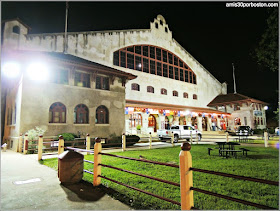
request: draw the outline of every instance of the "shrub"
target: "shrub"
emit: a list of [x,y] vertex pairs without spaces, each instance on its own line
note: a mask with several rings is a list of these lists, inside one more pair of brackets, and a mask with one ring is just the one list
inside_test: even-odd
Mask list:
[[141,125],[137,125],[136,129],[139,130],[141,130]]
[[[72,133],[64,133],[57,135],[57,139],[59,139],[59,136],[62,135],[65,142],[66,141],[74,141],[75,138],[79,138],[78,137],[76,134]],[[72,144],[70,143],[66,143],[63,145],[68,146],[72,146]]]
[[[116,136],[115,134],[111,134],[109,138],[106,140],[106,144],[115,144],[113,145],[103,146],[104,148],[107,147],[121,147],[122,145],[122,136]],[[138,142],[139,142],[140,138],[139,136],[133,135],[126,135],[126,146],[131,146]],[[115,143],[120,143],[118,144]]]
[[[35,128],[36,129],[31,129],[27,131],[28,137],[28,141],[29,141],[28,143],[29,145],[38,144],[38,142],[34,140],[38,140],[40,135],[43,135],[44,134],[46,130],[43,129],[38,127],[37,125]],[[37,148],[37,145],[33,146],[29,146],[28,149],[27,153],[29,154],[33,154]]]

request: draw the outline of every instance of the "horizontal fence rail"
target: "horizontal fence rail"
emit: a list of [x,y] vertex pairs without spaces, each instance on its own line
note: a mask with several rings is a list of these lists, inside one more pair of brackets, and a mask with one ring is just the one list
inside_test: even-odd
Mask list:
[[255,203],[239,199],[223,195],[208,191],[193,187],[189,188],[194,191],[195,191],[209,195],[215,196],[221,198],[236,202],[237,202],[247,205],[256,207],[262,209],[275,210],[277,209],[268,206],[262,205]]
[[173,164],[164,163],[162,162],[152,161],[141,159],[133,158],[122,156],[115,155],[106,153],[99,152],[99,154],[104,155],[115,157],[125,159],[138,161],[143,162],[155,164],[159,165],[168,166],[172,167],[179,168],[179,165]]
[[70,149],[71,150],[85,152],[89,152],[93,154],[94,154],[94,151],[90,150],[83,149],[70,147],[63,147],[66,149]]
[[266,180],[262,179],[248,177],[242,176],[231,174],[219,172],[214,171],[206,170],[195,168],[191,168],[189,169],[197,172],[199,172],[206,173],[216,175],[227,177],[238,179],[250,181],[262,183],[272,185],[279,186],[279,182]]
[[84,169],[83,171],[90,174],[94,175],[94,173],[90,171]]
[[179,187],[180,187],[180,184],[178,183],[173,182],[165,180],[150,176],[138,173],[131,171],[130,171],[123,169],[107,165],[103,164],[98,164],[100,165],[104,167],[105,167],[117,170],[128,173],[132,174],[146,178],[147,178],[161,182],[172,185]]
[[181,203],[167,198],[154,194],[138,188],[131,186],[125,184],[109,178],[101,175],[99,175],[97,176],[102,178],[118,184],[134,190],[147,194],[165,201],[168,201],[169,202],[180,206],[181,204]]

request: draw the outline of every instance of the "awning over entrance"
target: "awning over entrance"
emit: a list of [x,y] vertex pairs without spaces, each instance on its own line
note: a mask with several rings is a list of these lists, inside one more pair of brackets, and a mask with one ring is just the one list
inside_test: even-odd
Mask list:
[[126,107],[130,107],[148,109],[166,110],[183,111],[193,112],[200,113],[213,113],[217,114],[230,115],[230,113],[220,111],[208,108],[196,107],[186,106],[169,104],[157,103],[142,101],[130,100],[126,100]]

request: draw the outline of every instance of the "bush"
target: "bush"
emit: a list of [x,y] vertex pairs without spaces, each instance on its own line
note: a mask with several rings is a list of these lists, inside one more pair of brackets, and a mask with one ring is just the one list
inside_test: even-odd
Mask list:
[[[57,135],[57,139],[59,139],[59,136],[62,135],[65,142],[66,141],[74,141],[75,138],[79,138],[78,137],[76,134],[72,133],[64,133]],[[72,146],[72,144],[70,143],[66,143],[63,145],[68,146]]]
[[[121,147],[122,145],[122,136],[117,136],[114,134],[113,134],[106,140],[106,144],[115,144],[113,145],[103,146],[104,148],[107,147]],[[132,146],[136,143],[139,142],[140,138],[139,136],[133,135],[126,135],[126,146]],[[118,144],[115,143],[120,143]]]
[[[39,136],[44,134],[46,130],[43,129],[38,127],[37,125],[35,128],[36,129],[31,129],[27,131],[28,137],[28,143],[29,145],[38,144],[38,143],[39,142],[35,141],[39,139]],[[33,154],[37,149],[37,145],[35,146],[29,146],[28,149],[30,149],[26,152],[29,154]]]

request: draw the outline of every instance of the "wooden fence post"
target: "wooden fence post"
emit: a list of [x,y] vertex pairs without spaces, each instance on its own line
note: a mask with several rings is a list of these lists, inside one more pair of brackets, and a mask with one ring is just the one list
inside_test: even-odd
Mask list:
[[42,156],[43,146],[43,136],[41,135],[39,136],[38,145],[38,160],[42,160]]
[[99,154],[101,151],[102,150],[101,139],[97,137],[96,139],[95,137],[94,154],[94,167],[93,172],[94,170],[93,174],[94,172],[93,181],[93,186],[97,186],[101,184],[101,178],[97,176],[101,175],[101,166],[99,165],[101,162],[101,154]]
[[19,146],[18,150],[21,154],[22,150],[22,146],[23,136],[22,138],[23,134],[21,132],[19,139],[19,143],[18,147]]
[[183,143],[181,147],[181,151],[179,155],[180,169],[180,182],[181,202],[181,210],[191,210],[191,209],[194,205],[193,195],[193,191],[189,189],[193,186],[193,171],[189,170],[192,166],[192,157],[190,152],[191,146],[189,143]]
[[122,135],[122,151],[123,153],[126,149],[126,136],[124,132]]
[[[87,134],[86,139],[86,150],[90,150],[91,141],[90,140],[90,136],[91,135]],[[87,152],[87,155],[91,154],[89,153],[91,152]]]
[[173,148],[174,146],[174,132],[172,130],[171,135],[171,142]]
[[264,141],[265,147],[268,147],[268,133],[266,132],[264,132]]
[[59,138],[58,151],[58,155],[64,152],[64,139],[62,135],[60,135]]
[[25,134],[24,139],[24,146],[23,153],[26,154],[27,154],[28,146],[28,134]]
[[152,136],[150,131],[149,133],[149,149],[153,148],[152,147]]
[[190,131],[190,135],[191,145],[193,141],[192,132],[192,131]]
[[229,142],[229,136],[228,138],[229,134],[228,131],[227,133],[226,131],[226,142]]

